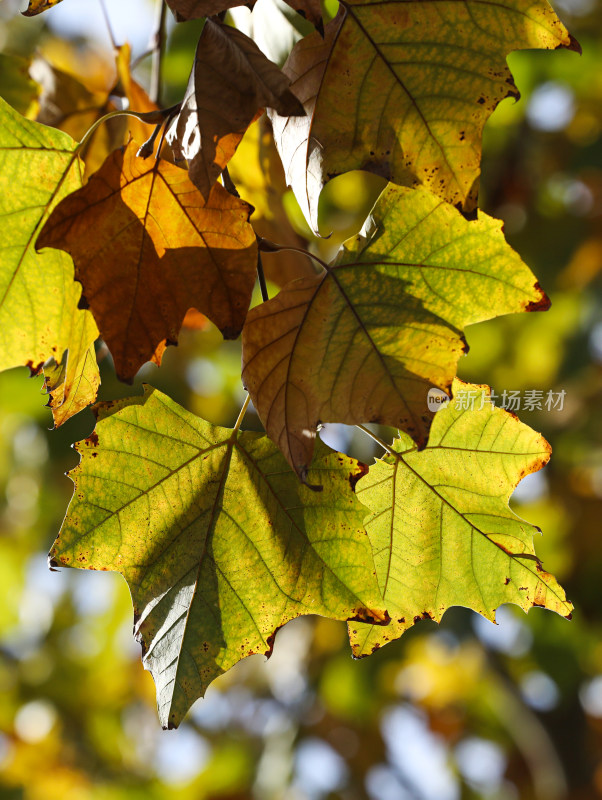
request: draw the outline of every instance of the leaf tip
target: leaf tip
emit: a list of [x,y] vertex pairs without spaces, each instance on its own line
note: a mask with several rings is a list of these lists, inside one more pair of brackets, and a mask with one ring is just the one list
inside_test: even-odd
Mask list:
[[539,294],[538,299],[530,301],[523,307],[526,312],[543,311],[547,311],[551,306],[551,301],[537,281],[534,285],[535,292]]

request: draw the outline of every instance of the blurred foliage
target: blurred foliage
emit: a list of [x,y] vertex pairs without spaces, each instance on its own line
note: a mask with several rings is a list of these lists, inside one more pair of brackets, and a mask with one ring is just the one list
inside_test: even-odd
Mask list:
[[[28,380],[26,369],[0,374],[0,798],[39,800],[204,799],[312,800],[322,798],[389,800],[517,800],[585,800],[602,796],[602,540],[602,220],[602,3],[598,0],[561,0],[556,9],[583,47],[583,57],[567,52],[514,54],[509,60],[523,99],[503,101],[486,128],[481,207],[504,220],[508,239],[534,271],[553,302],[550,312],[501,318],[469,329],[470,354],[461,363],[460,377],[489,383],[500,394],[505,390],[566,392],[563,410],[518,411],[520,418],[550,439],[554,452],[550,465],[521,484],[512,502],[515,511],[544,529],[537,547],[546,567],[557,575],[577,609],[572,623],[536,609],[526,616],[513,607],[502,607],[497,628],[462,608],[449,611],[440,626],[424,621],[369,659],[352,662],[343,624],[305,617],[279,631],[272,659],[248,658],[217,681],[178,731],[161,733],[155,714],[153,681],[142,669],[131,633],[131,606],[124,580],[110,573],[48,572],[45,558],[71,494],[71,482],[63,475],[77,460],[69,444],[92,431],[93,419],[88,410],[54,432],[38,379]],[[103,105],[114,88],[114,59],[103,31],[97,44],[50,27],[55,11],[33,21],[20,18],[15,0],[0,5],[0,93],[8,95],[15,79],[29,91],[21,111],[33,118],[39,113],[40,96],[22,68],[34,55],[70,76]],[[239,342],[222,342],[218,331],[202,321],[184,332],[179,348],[168,348],[161,369],[148,365],[140,371],[133,392],[146,379],[194,412],[220,424],[232,424],[242,401]],[[253,203],[264,236],[303,246],[310,235],[274,161],[268,127],[262,121],[250,131],[231,169],[243,196]],[[330,258],[342,240],[358,230],[383,184],[373,176],[352,173],[330,182],[321,201],[322,229],[334,231],[331,238],[308,243],[322,258]],[[164,101],[178,100],[186,84],[199,26],[189,24],[171,28],[164,65]],[[313,269],[305,257],[283,253],[265,257],[271,293],[294,273]],[[327,440],[367,461],[374,455],[370,439],[334,424],[324,429]],[[117,383],[101,344],[102,400],[132,394],[132,388]],[[133,75],[148,85],[149,60],[143,57]],[[245,427],[260,427],[251,413]]]

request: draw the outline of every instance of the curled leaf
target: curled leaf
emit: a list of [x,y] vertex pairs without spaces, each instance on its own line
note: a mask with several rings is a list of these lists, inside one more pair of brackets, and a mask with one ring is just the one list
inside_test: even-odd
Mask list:
[[303,107],[289,89],[289,81],[277,66],[266,57],[252,40],[241,32],[214,19],[208,19],[204,27],[198,45],[193,68],[181,110],[167,136],[176,160],[187,160],[191,179],[205,198],[235,151],[249,125],[266,106],[277,109],[281,115],[304,115]]

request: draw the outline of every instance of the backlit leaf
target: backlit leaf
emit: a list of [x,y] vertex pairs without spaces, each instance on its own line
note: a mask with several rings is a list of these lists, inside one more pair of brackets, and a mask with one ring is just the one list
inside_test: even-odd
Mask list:
[[311,460],[317,424],[328,422],[358,423],[374,421],[403,429],[422,447],[426,442],[433,414],[426,405],[427,392],[432,385],[449,392],[458,358],[466,349],[462,330],[466,325],[511,312],[546,308],[550,304],[527,267],[505,242],[499,222],[480,212],[478,219],[469,223],[461,214],[426,190],[389,187],[381,196],[363,233],[345,243],[334,263],[322,275],[292,281],[276,297],[250,311],[243,332],[243,379],[267,432],[302,478]]
[[76,279],[82,283],[84,295],[114,359],[118,377],[130,381],[142,364],[151,359],[158,365],[167,344],[176,342],[186,311],[193,306],[211,319],[228,339],[239,335],[250,301],[256,273],[256,238],[248,219],[251,207],[215,185],[206,204],[188,178],[187,172],[163,160],[136,158],[137,145],[131,142],[124,151],[115,151],[82,189],[66,198],[55,210],[38,238],[37,247],[62,248],[74,258]]
[[143,646],[144,666],[152,672],[156,684],[160,719],[164,727],[175,727],[212,680],[241,659],[254,653],[271,654],[276,629],[301,614],[319,614],[339,619],[386,620],[376,582],[369,543],[361,522],[366,513],[349,485],[363,470],[355,461],[320,445],[310,475],[324,487],[319,494],[301,485],[271,441],[262,434],[221,429],[189,413],[156,390],[146,388],[145,396],[99,405],[99,423],[91,437],[77,445],[83,460],[71,473],[76,488],[65,522],[50,554],[52,564],[119,571],[129,583],[134,606],[136,634]]
[[204,27],[198,45],[193,68],[180,114],[170,129],[167,138],[174,151],[175,160],[188,160],[191,179],[205,198],[234,153],[245,132],[257,114],[267,106],[277,109],[281,115],[304,114],[303,107],[289,89],[289,82],[278,67],[266,57],[252,40],[241,32],[214,19],[208,19]]
[[52,210],[61,199],[81,186],[81,164],[76,153],[76,143],[66,134],[26,120],[0,99],[0,370],[26,364],[35,373],[51,358],[52,363],[46,376],[56,423],[60,423],[94,400],[99,383],[98,371],[93,354],[93,343],[99,333],[89,312],[78,309],[81,290],[74,282],[72,260],[64,253],[52,251],[37,255],[34,245],[37,234]]
[[24,16],[33,16],[41,13],[51,8],[63,0],[29,0],[27,11],[22,12]]
[[[500,100],[518,94],[505,58],[513,50],[532,48],[579,48],[545,0],[506,0],[494,4],[481,0],[461,2],[412,0],[351,0],[330,27],[330,46],[327,52],[317,31],[296,45],[283,69],[306,106],[311,95],[314,108],[310,126],[298,125],[278,145],[291,184],[315,231],[320,187],[334,176],[353,169],[366,169],[401,184],[420,182],[451,203],[461,205],[470,210],[475,207],[480,169],[482,129]],[[306,164],[310,174],[305,180]]]
[[180,22],[194,19],[198,19],[215,15],[230,8],[244,5],[251,8],[255,5],[255,0],[217,0],[167,0],[167,4],[173,12],[176,20]]
[[493,406],[488,388],[454,381],[455,401],[435,414],[427,449],[419,452],[408,437],[402,434],[393,444],[394,454],[377,461],[355,487],[359,498],[373,512],[365,523],[371,540],[380,584],[392,621],[385,631],[369,625],[350,624],[351,640],[355,656],[367,655],[397,637],[422,617],[439,621],[448,607],[468,606],[494,622],[496,608],[505,603],[515,603],[525,610],[538,605],[568,617],[573,609],[553,576],[545,572],[533,549],[533,535],[539,530],[518,517],[508,506],[509,496],[522,478],[547,464],[551,448],[541,436],[504,410]]

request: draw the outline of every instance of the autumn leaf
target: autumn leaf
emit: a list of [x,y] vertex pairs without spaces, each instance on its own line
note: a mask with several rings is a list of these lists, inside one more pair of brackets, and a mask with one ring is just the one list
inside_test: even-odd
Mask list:
[[27,364],[35,374],[49,361],[46,381],[56,425],[60,424],[95,399],[100,380],[92,346],[99,333],[89,312],[78,309],[81,289],[74,283],[71,259],[64,253],[52,251],[39,255],[34,248],[36,236],[53,209],[61,199],[81,186],[81,165],[76,152],[76,143],[63,133],[25,119],[0,99],[0,370]]
[[482,130],[488,117],[503,98],[519,96],[505,59],[514,50],[531,48],[580,50],[576,41],[571,37],[545,0],[507,0],[494,4],[478,0],[451,3],[446,0],[397,0],[393,2],[351,0],[328,27],[329,50],[317,32],[298,42],[283,69],[307,109],[310,102],[314,112],[309,125],[287,125],[270,114],[276,128],[288,127],[286,137],[276,137],[289,181],[313,229],[317,231],[318,195],[324,183],[340,173],[356,169],[368,170],[403,185],[420,182],[447,201],[471,210],[475,207],[480,170]]
[[167,136],[176,160],[187,160],[191,179],[205,198],[234,153],[245,132],[255,117],[267,106],[277,109],[280,114],[286,116],[304,113],[302,106],[289,89],[289,82],[278,67],[266,57],[252,40],[241,32],[214,19],[209,19],[205,24],[198,45],[193,68],[180,113]]
[[53,7],[63,0],[29,0],[27,11],[22,12],[24,16],[34,16]]
[[167,0],[167,4],[173,12],[176,19],[179,22],[208,17],[216,15],[230,8],[244,5],[252,9],[256,0],[216,0]]
[[[175,18],[179,22],[213,16],[234,7],[247,6],[250,10],[255,6],[255,0],[167,0],[168,5],[174,13]],[[322,24],[322,14],[319,0],[285,0],[288,5],[321,30]]]
[[461,330],[467,325],[507,313],[545,308],[550,304],[527,267],[505,242],[499,222],[480,212],[478,219],[469,223],[459,212],[425,190],[391,186],[383,192],[363,233],[346,242],[335,262],[320,275],[291,282],[276,297],[250,311],[243,332],[243,379],[267,432],[302,479],[311,460],[316,429],[321,422],[353,423],[376,422],[404,429],[420,446],[425,446],[433,414],[426,406],[427,391],[433,386],[449,392],[458,359],[467,347]]
[[145,667],[152,672],[156,685],[160,720],[164,727],[176,727],[192,703],[202,695],[210,682],[242,658],[255,653],[271,654],[276,629],[301,614],[319,614],[338,619],[387,620],[377,587],[368,539],[361,525],[365,512],[349,485],[363,471],[356,461],[320,446],[310,474],[324,489],[318,494],[301,485],[272,442],[262,434],[221,429],[189,413],[160,392],[147,388],[144,396],[99,405],[99,422],[93,435],[76,446],[83,460],[70,474],[76,486],[65,522],[50,554],[52,564],[119,571],[127,579],[133,598],[136,634],[143,647]]
[[569,617],[573,608],[553,576],[545,572],[533,549],[533,535],[540,530],[519,518],[507,505],[512,492],[523,477],[538,470],[547,463],[551,450],[544,438],[501,408],[495,408],[488,388],[454,381],[455,401],[435,414],[427,449],[419,452],[409,437],[402,434],[391,446],[394,452],[377,461],[355,487],[359,498],[372,512],[365,522],[372,544],[380,586],[393,621],[386,631],[367,625],[352,624],[349,631],[355,656],[366,655],[399,636],[419,619],[430,618],[440,622],[445,610],[453,606],[468,606],[494,622],[496,608],[505,603],[515,603],[525,610],[537,605]]
[[158,365],[167,344],[176,343],[186,311],[193,306],[211,319],[228,339],[239,335],[250,301],[256,274],[256,238],[248,219],[251,208],[216,184],[206,204],[184,170],[162,160],[136,158],[137,145],[131,142],[124,151],[115,151],[82,189],[70,195],[55,210],[38,238],[37,248],[62,248],[74,258],[76,279],[82,283],[84,295],[114,359],[117,375],[123,380],[131,380],[145,361],[152,360]]

